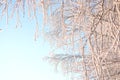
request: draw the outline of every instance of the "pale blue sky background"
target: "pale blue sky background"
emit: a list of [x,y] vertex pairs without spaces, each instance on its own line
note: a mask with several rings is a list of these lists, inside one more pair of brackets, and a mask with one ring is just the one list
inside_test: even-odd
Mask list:
[[[33,21],[30,22],[27,17],[21,18],[22,22],[22,28],[18,27],[16,30],[15,26],[16,20],[14,17],[12,20],[10,20],[8,25],[6,26],[5,18],[4,16],[2,21],[0,21],[0,28],[4,30],[1,32],[0,33],[0,80],[65,80],[65,77],[63,77],[63,74],[59,72],[60,73],[55,72],[54,67],[55,66],[50,65],[48,62],[43,60],[44,57],[49,55],[50,49],[51,51],[49,44],[40,36],[38,40],[35,43],[34,38],[35,26],[35,22]],[[41,19],[38,20],[41,22]]]

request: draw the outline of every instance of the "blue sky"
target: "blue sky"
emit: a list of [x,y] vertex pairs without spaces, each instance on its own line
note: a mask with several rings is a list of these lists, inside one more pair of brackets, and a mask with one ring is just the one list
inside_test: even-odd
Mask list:
[[[61,72],[59,73],[55,72],[54,67],[55,66],[50,65],[48,62],[43,60],[44,57],[49,55],[49,53],[51,50],[51,48],[47,42],[40,36],[37,41],[34,41],[35,23],[36,22],[32,21],[30,22],[27,17],[25,17],[21,19],[22,23],[22,28],[20,27],[17,28],[15,27],[16,19],[14,18],[9,21],[8,25],[6,25],[5,18],[4,16],[1,22],[0,20],[0,29],[4,29],[2,30],[4,31],[0,32],[0,80],[65,80],[65,78]],[[41,20],[40,18],[39,20]]]

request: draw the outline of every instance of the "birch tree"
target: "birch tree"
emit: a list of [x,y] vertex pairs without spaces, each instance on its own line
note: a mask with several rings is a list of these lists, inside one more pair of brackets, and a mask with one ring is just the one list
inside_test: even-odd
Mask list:
[[48,41],[52,42],[56,48],[52,51],[50,56],[47,59],[52,63],[59,67],[61,66],[62,69],[64,73],[69,74],[67,75],[72,74],[70,79],[77,80],[120,80],[120,0],[15,0],[17,1],[9,0],[1,0],[0,3],[0,7],[1,17],[6,16],[6,21],[8,24],[10,18],[16,13],[16,15],[19,25],[20,19],[19,15],[22,13],[24,14],[28,14],[29,17],[33,17],[36,21],[36,34],[35,38],[37,36],[38,28],[39,28],[38,24],[39,22],[37,18],[39,12],[43,14],[43,25],[44,23],[43,31],[45,36]]

